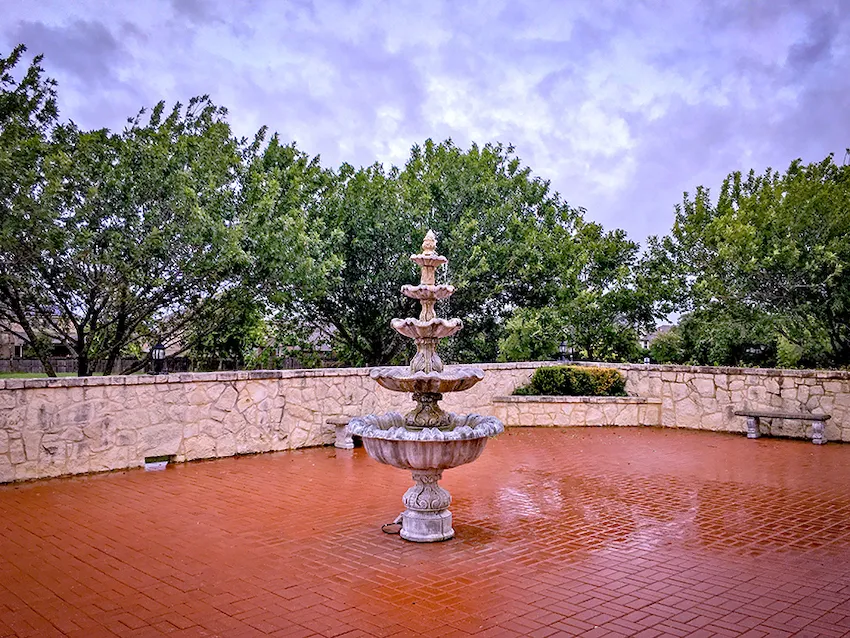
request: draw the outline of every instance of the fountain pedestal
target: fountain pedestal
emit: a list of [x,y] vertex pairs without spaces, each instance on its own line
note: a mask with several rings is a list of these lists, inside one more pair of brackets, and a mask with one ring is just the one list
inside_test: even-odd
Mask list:
[[350,433],[360,436],[367,453],[379,462],[410,471],[416,484],[407,490],[402,499],[406,509],[397,520],[401,525],[400,537],[413,542],[431,542],[448,540],[454,536],[450,511],[451,495],[438,484],[444,470],[475,461],[483,451],[488,438],[503,431],[503,424],[495,417],[476,415],[459,415],[444,412],[438,404],[444,393],[466,390],[484,378],[484,372],[478,368],[460,367],[445,369],[436,351],[439,340],[457,333],[463,325],[460,319],[442,319],[435,316],[435,301],[448,298],[453,292],[453,287],[435,284],[435,269],[448,261],[436,253],[435,235],[429,230],[422,245],[422,253],[410,257],[422,270],[420,286],[403,286],[402,293],[421,302],[422,310],[418,319],[393,319],[391,325],[398,333],[415,340],[417,352],[408,368],[386,367],[373,369],[370,376],[388,390],[411,393],[416,405],[408,414],[391,413],[352,418],[347,427]]
[[402,499],[407,509],[401,514],[402,522],[401,537],[407,540],[418,542],[430,542],[448,540],[454,536],[452,525],[452,515],[448,508],[451,502],[451,494],[437,484],[442,475],[442,470],[429,469],[413,471],[412,475],[417,484],[407,490]]

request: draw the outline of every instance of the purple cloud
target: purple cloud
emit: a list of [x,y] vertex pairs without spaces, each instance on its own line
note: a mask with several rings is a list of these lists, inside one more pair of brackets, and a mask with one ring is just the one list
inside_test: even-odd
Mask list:
[[45,67],[59,80],[62,114],[88,127],[118,127],[141,107],[205,93],[230,109],[230,120],[239,134],[250,135],[264,124],[329,164],[403,163],[413,143],[451,137],[460,145],[498,141],[514,144],[523,160],[567,199],[609,228],[623,227],[636,239],[668,231],[681,193],[702,184],[716,188],[729,170],[786,166],[796,156],[811,162],[850,146],[846,113],[850,112],[850,5],[840,0],[813,3],[800,0],[703,3],[540,2],[532,5],[500,2],[271,2],[230,3],[223,0],[158,0],[139,4],[45,1],[35,6],[10,5],[0,36],[0,47],[8,51],[20,41],[45,55]]

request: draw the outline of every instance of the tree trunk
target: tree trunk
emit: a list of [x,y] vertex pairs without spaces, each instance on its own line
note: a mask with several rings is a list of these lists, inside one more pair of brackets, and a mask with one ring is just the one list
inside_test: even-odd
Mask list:
[[[29,342],[33,348],[44,369],[44,370],[48,377],[56,377],[57,374],[49,359],[49,354],[41,346],[37,340],[34,340]],[[31,331],[25,328],[27,335],[31,336]]]
[[111,375],[115,366],[116,361],[120,358],[121,350],[121,345],[125,339],[125,334],[128,330],[128,323],[125,305],[122,303],[117,320],[113,342],[113,346],[109,350],[105,364],[103,374],[104,376]]
[[86,346],[85,331],[82,325],[77,328],[77,338],[75,350],[77,355],[77,377],[84,377],[91,376],[89,369],[90,364],[88,351]]
[[91,373],[89,371],[89,361],[87,353],[79,353],[77,359],[77,377],[84,377],[91,376]]

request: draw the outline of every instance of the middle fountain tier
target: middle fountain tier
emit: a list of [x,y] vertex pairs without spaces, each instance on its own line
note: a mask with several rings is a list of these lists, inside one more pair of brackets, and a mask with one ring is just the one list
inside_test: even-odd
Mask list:
[[446,540],[454,536],[451,513],[447,509],[451,501],[449,493],[437,484],[443,470],[474,461],[483,451],[487,438],[503,432],[503,424],[494,417],[475,414],[461,415],[445,412],[438,406],[444,392],[466,391],[484,378],[484,371],[477,367],[455,366],[445,370],[437,351],[439,340],[456,334],[464,325],[460,319],[443,319],[435,316],[436,301],[449,298],[455,290],[452,286],[436,284],[435,270],[448,261],[436,252],[436,241],[433,231],[427,231],[420,253],[410,257],[421,269],[420,285],[402,287],[402,294],[421,302],[420,318],[393,319],[391,325],[397,332],[415,341],[417,352],[408,367],[382,367],[373,369],[370,376],[382,386],[393,391],[411,393],[416,406],[405,415],[394,413],[356,417],[347,425],[350,432],[361,437],[367,453],[378,461],[411,471],[416,484],[405,493],[403,501],[407,509],[395,520],[402,525],[400,535],[408,541],[425,542]]

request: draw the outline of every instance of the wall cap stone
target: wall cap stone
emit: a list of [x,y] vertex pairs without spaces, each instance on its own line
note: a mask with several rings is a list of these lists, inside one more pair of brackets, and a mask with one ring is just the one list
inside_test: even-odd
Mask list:
[[87,386],[175,384],[205,382],[221,382],[253,380],[328,377],[368,376],[372,368],[322,368],[316,369],[233,371],[224,372],[178,373],[162,375],[148,375],[144,374],[78,377],[34,378],[18,378],[0,379],[0,390],[38,389],[45,388],[65,388]]
[[850,371],[844,370],[790,369],[755,368],[707,366],[670,365],[627,363],[581,362],[574,362],[573,365],[597,367],[608,367],[623,370],[662,372],[678,372],[712,374],[741,375],[751,375],[769,377],[792,377],[805,378],[850,380]]
[[637,397],[607,396],[562,396],[540,395],[526,395],[524,396],[497,396],[493,397],[493,403],[580,403],[603,404],[662,404],[662,400],[657,398]]
[[[127,385],[169,384],[206,382],[226,382],[250,380],[356,376],[368,377],[372,368],[329,368],[282,370],[262,370],[195,373],[179,373],[164,375],[115,375],[109,376],[42,378],[16,378],[0,379],[0,390],[9,390]],[[667,365],[627,363],[538,361],[534,362],[487,363],[474,365],[484,370],[532,370],[540,367],[558,365],[571,365],[612,368],[625,371],[644,371],[656,373],[674,372],[771,377],[788,377],[822,379],[850,380],[850,371],[839,370],[784,369],[748,368],[704,366]]]

